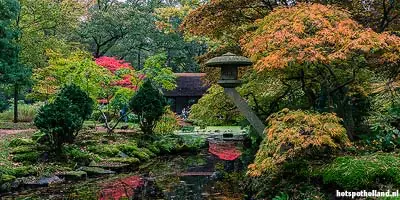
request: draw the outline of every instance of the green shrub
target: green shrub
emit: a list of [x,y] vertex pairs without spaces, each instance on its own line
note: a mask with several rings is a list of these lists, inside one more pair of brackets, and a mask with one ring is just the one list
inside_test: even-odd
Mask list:
[[389,183],[393,183],[396,185],[400,185],[400,159],[398,156],[389,154],[371,154],[373,155],[357,156],[346,156],[337,158],[323,169],[321,171],[324,183],[331,184],[335,184],[344,189],[363,189],[370,188],[376,185],[376,182]]
[[93,106],[94,102],[93,101],[88,95],[88,94],[81,90],[78,86],[74,85],[69,85],[67,86],[62,88],[62,89],[58,95],[58,96],[63,97],[69,100],[70,100],[72,105],[76,105],[79,109],[79,114],[83,120],[88,120],[91,115],[93,111]]
[[159,134],[172,134],[175,132],[173,131],[179,130],[179,126],[176,114],[175,113],[171,111],[169,107],[166,107],[166,111],[159,121],[158,120],[154,129],[154,133]]
[[244,119],[243,118],[239,111],[235,109],[235,105],[230,101],[228,96],[224,93],[224,89],[220,86],[215,84],[208,89],[206,94],[195,104],[191,108],[189,118],[201,126],[217,126],[232,125],[237,124]]
[[40,131],[47,134],[47,138],[51,148],[53,148],[57,153],[61,153],[61,150],[64,143],[73,143],[80,129],[82,128],[84,120],[89,117],[92,108],[91,107],[93,103],[87,94],[75,86],[73,84],[62,89],[53,102],[40,108],[39,112],[34,121],[35,124]]
[[164,97],[159,90],[154,87],[149,79],[147,79],[140,88],[138,92],[134,95],[130,102],[130,109],[138,116],[141,130],[146,134],[152,134],[157,121],[161,118],[165,111],[165,106],[167,106],[167,103]]

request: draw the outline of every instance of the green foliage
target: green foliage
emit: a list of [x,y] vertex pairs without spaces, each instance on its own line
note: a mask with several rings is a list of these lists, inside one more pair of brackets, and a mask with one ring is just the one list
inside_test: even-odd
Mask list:
[[9,103],[4,93],[0,90],[0,113],[1,113],[9,108]]
[[118,110],[118,111],[129,106],[129,102],[135,92],[131,89],[126,88],[122,87],[117,90],[114,95],[110,101],[110,104],[107,106],[109,106],[114,110]]
[[86,120],[89,118],[93,111],[93,102],[88,95],[88,94],[81,90],[78,86],[74,85],[69,85],[64,87],[63,87],[58,95],[62,98],[65,98],[70,100],[72,105],[74,105],[80,109],[79,113],[81,118],[84,120]]
[[[84,118],[90,115],[91,109],[92,101],[87,94],[80,90],[75,86],[68,86],[58,94],[53,103],[47,104],[40,108],[39,112],[34,121],[39,130],[47,134],[47,138],[50,145],[57,153],[61,153],[61,148],[64,143],[72,143],[77,135],[83,124]],[[70,91],[69,87],[73,88],[74,93],[81,96],[79,97],[72,97],[72,99],[69,99],[69,93],[64,91]]]
[[281,170],[280,166],[291,159],[310,158],[314,158],[318,155],[322,156],[323,152],[330,149],[334,149],[344,147],[350,144],[346,134],[346,131],[340,123],[341,119],[334,114],[328,113],[321,114],[317,113],[300,111],[290,111],[288,108],[272,115],[268,119],[268,126],[265,131],[266,136],[261,144],[256,156],[254,163],[249,166],[248,174],[255,177],[264,175],[273,176]]
[[232,104],[226,95],[225,95],[221,86],[216,85],[212,85],[208,90],[206,94],[199,100],[197,104],[194,104],[191,108],[191,110],[189,118],[197,123],[201,125],[215,126],[230,125],[236,124],[243,119],[233,103]]
[[54,96],[61,87],[72,84],[77,86],[88,94],[94,100],[98,98],[106,96],[108,91],[106,86],[110,85],[113,77],[110,71],[97,65],[89,53],[78,49],[74,49],[70,52],[64,52],[52,51],[48,52],[49,60],[49,66],[42,68],[36,69],[33,75],[34,86],[33,87],[31,97],[41,100],[46,100]]
[[282,192],[281,194],[273,198],[272,200],[289,200],[289,195],[285,193]]
[[[400,101],[397,100],[397,95],[389,94],[391,92],[387,91],[388,92],[382,92],[375,95],[373,103],[372,110],[368,119],[369,124],[371,133],[367,135],[364,135],[363,139],[366,144],[377,148],[381,150],[388,151],[394,150],[396,148],[400,145]],[[397,94],[397,91],[392,91],[396,94]]]
[[142,131],[146,134],[152,134],[157,121],[160,119],[165,112],[165,107],[167,103],[164,97],[160,92],[160,91],[153,86],[151,80],[147,79],[140,88],[139,90],[131,100],[130,105],[130,109],[138,116],[140,123],[140,127]]
[[173,112],[167,107],[166,106],[166,111],[163,115],[159,121],[158,120],[154,129],[154,133],[163,135],[164,134],[173,134],[174,132],[175,131],[179,129],[179,125],[178,123],[176,114]]
[[146,59],[144,66],[141,72],[146,75],[146,78],[148,78],[152,80],[155,85],[156,86],[161,88],[161,87],[167,90],[172,90],[176,88],[176,83],[175,78],[176,78],[172,70],[169,66],[166,66],[166,60],[167,58],[165,54],[157,54]]
[[391,183],[398,185],[400,184],[400,174],[399,170],[400,164],[400,160],[397,155],[387,154],[381,154],[377,153],[375,154],[360,156],[345,156],[336,158],[332,163],[327,165],[321,172],[323,177],[324,183],[333,183],[344,189],[360,189],[373,188],[376,184],[378,182],[386,184]]

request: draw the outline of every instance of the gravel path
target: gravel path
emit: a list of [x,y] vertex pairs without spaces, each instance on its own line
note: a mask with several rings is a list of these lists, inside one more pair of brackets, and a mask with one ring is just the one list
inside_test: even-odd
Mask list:
[[35,129],[28,129],[18,130],[14,130],[0,129],[0,137],[7,135],[14,134],[24,133],[33,132],[37,130]]

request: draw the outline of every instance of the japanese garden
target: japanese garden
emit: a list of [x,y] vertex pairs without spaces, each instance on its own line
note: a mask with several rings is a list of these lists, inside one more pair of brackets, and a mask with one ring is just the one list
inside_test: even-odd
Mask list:
[[0,199],[47,200],[81,199],[86,200],[154,200],[158,199],[179,200],[265,200],[400,199],[400,1],[394,0],[114,0],[0,0]]

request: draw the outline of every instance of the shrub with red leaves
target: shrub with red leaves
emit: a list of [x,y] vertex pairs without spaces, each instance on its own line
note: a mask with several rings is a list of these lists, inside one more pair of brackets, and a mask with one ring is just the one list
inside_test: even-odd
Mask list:
[[143,180],[138,176],[131,176],[133,177],[129,177],[117,180],[111,183],[104,185],[102,190],[100,192],[99,200],[118,200],[122,198],[128,198],[133,196],[134,194],[135,189],[143,185]]
[[[134,69],[131,65],[131,64],[123,60],[119,60],[114,57],[110,57],[104,56],[99,58],[95,59],[96,64],[105,68],[109,70],[115,75],[118,70],[124,69],[131,70],[132,73]],[[136,91],[138,89],[137,85],[132,82],[133,78],[134,78],[132,74],[125,74],[121,77],[122,79],[115,81],[110,85],[115,86],[119,86],[127,88],[129,88]],[[145,76],[144,74],[140,74],[137,76],[138,80],[142,80],[146,77]]]
[[222,160],[226,160],[230,161],[235,160],[241,156],[241,152],[237,149],[235,143],[233,142],[220,142],[222,143],[214,142],[210,142],[209,145],[209,152],[216,156],[220,159]]
[[114,57],[110,57],[105,56],[98,58],[95,60],[96,64],[106,68],[112,72],[114,73],[116,71],[122,69],[134,69],[131,65],[131,64],[123,60],[119,60]]

